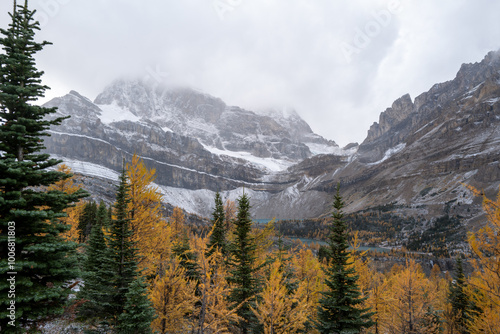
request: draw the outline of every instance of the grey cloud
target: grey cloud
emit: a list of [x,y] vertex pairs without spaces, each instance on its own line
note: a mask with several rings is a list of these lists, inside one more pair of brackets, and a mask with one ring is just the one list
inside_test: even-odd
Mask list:
[[[486,0],[400,2],[399,12],[391,14],[389,22],[384,15],[395,0],[355,0],[351,1],[311,0],[286,1],[282,0],[151,0],[147,1],[119,0],[30,0],[30,5],[38,9],[44,24],[38,38],[54,42],[38,56],[38,66],[46,72],[45,82],[54,89],[48,96],[62,95],[72,88],[92,99],[109,83],[121,76],[148,76],[151,71],[160,73],[163,79],[172,84],[189,85],[247,109],[288,106],[296,109],[318,133],[343,145],[353,141],[362,142],[371,123],[378,120],[379,114],[401,95],[409,92],[413,98],[437,82],[452,79],[462,62],[480,61],[487,52],[500,47],[500,22],[496,16],[500,11],[500,3]],[[3,0],[0,4],[0,26],[5,27],[9,21],[6,13],[11,10],[11,1]],[[348,43],[357,50],[348,62],[342,47]],[[222,14],[213,5],[227,4]],[[363,44],[363,35],[369,36],[369,43]]]

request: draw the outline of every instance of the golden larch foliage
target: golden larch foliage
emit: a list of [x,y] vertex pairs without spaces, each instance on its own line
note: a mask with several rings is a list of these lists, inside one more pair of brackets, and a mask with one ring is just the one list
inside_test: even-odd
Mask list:
[[302,330],[307,319],[307,308],[306,288],[304,284],[300,284],[297,290],[293,293],[289,295],[284,280],[283,272],[280,269],[283,265],[278,259],[270,265],[270,276],[266,279],[264,289],[260,295],[261,299],[252,310],[260,322],[263,326],[265,334],[274,334],[297,333]]
[[273,238],[275,234],[275,230],[274,219],[269,221],[263,229],[257,228],[252,228],[250,235],[255,245],[257,245],[253,254],[251,255],[255,256],[255,260],[254,267],[261,269],[256,272],[257,277],[264,278],[265,274],[265,265],[268,261],[269,263],[270,255],[272,252],[273,242]]
[[382,299],[385,304],[381,307],[382,311],[379,316],[379,328],[382,328],[382,332],[395,333],[434,333],[436,330],[436,325],[430,322],[428,310],[434,306],[437,297],[431,285],[431,283],[426,277],[421,268],[414,260],[407,260],[406,266],[402,271],[395,273],[387,278],[381,287],[383,292]]
[[226,279],[228,275],[224,259],[222,254],[218,248],[213,249],[209,252],[208,246],[209,236],[201,237],[193,236],[190,247],[194,255],[194,263],[198,269],[199,277],[196,299],[196,308],[193,314],[193,319],[192,327],[195,333],[231,333],[230,328],[230,324],[239,321],[240,319],[236,312],[238,308],[228,301],[231,290],[231,286]]
[[[63,211],[68,215],[65,217],[59,219],[63,222],[72,228],[69,230],[61,234],[64,239],[69,241],[78,242],[79,238],[79,231],[78,229],[79,219],[83,211],[85,203],[81,200],[73,206],[67,208]],[[83,188],[81,186],[75,184],[76,177],[73,175],[72,177],[65,179],[59,181],[47,187],[47,191],[54,190],[64,192],[68,194],[72,194]],[[57,171],[67,174],[72,174],[72,171],[70,167],[64,164],[60,164],[57,168]]]
[[350,258],[349,261],[355,269],[356,273],[359,277],[357,283],[363,298],[367,294],[371,286],[371,282],[373,271],[369,266],[370,260],[366,258],[367,251],[359,251],[360,244],[360,240],[358,236],[358,231],[353,232],[353,238],[350,244],[351,249],[349,255]]
[[174,257],[164,264],[165,268],[164,272],[157,276],[151,285],[150,296],[157,316],[152,325],[153,331],[163,334],[168,333],[184,333],[188,332],[189,326],[189,321],[184,317],[193,311],[196,302],[195,293],[196,284],[186,278],[185,270],[181,265],[178,258]]
[[473,295],[477,306],[481,308],[483,312],[477,317],[471,326],[471,333],[499,333],[500,325],[500,191],[495,200],[489,199],[481,192],[471,186],[467,186],[475,195],[483,197],[483,209],[486,213],[488,223],[481,229],[474,233],[469,233],[468,240],[473,253],[475,257],[472,262],[475,270],[470,282],[477,292]]
[[130,201],[128,205],[134,237],[138,250],[138,254],[140,259],[139,266],[141,270],[145,269],[144,274],[152,274],[158,265],[158,257],[162,255],[158,253],[158,249],[163,248],[165,243],[169,243],[169,232],[161,213],[161,203],[162,197],[158,188],[153,185],[155,178],[155,169],[148,169],[138,155],[134,153],[131,163],[126,165],[126,171],[128,179]]
[[297,251],[292,258],[292,264],[296,278],[302,287],[301,298],[304,299],[306,308],[307,318],[314,322],[317,318],[317,308],[318,302],[321,297],[321,292],[325,290],[324,285],[324,272],[321,268],[321,266],[317,258],[310,249],[302,248]]
[[174,207],[172,215],[169,218],[170,225],[172,228],[172,232],[175,239],[177,241],[181,240],[186,234],[187,232],[185,224],[185,217],[181,208],[177,207]]

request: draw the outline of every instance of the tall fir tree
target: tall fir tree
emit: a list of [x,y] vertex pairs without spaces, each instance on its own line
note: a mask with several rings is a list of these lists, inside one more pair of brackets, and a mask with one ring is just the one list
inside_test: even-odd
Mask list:
[[[87,319],[94,318],[105,319],[113,316],[112,297],[113,286],[111,284],[113,275],[110,249],[107,246],[103,231],[103,227],[106,222],[105,220],[93,225],[91,233],[89,237],[84,264],[83,273],[84,286],[78,296],[86,301],[82,306],[78,316]],[[99,208],[103,208],[105,217],[107,218],[107,210],[105,205]]]
[[[34,20],[34,11],[29,9],[27,1],[18,6],[14,0],[14,10],[10,14],[11,22],[7,29],[0,29],[0,44],[4,52],[0,56],[0,260],[0,277],[15,278],[15,298],[7,298],[12,287],[4,278],[0,283],[0,330],[3,333],[15,332],[21,324],[36,323],[41,319],[62,312],[65,300],[70,291],[62,287],[64,282],[78,276],[74,257],[75,243],[63,241],[61,234],[69,228],[57,218],[65,217],[64,211],[70,204],[85,196],[84,190],[69,194],[56,190],[46,190],[49,186],[72,175],[50,169],[61,162],[41,153],[44,148],[43,137],[48,135],[47,131],[51,126],[60,124],[65,118],[48,117],[57,110],[31,104],[43,95],[48,87],[41,84],[42,71],[37,70],[34,55],[50,43],[34,41],[35,33],[39,28],[39,23]],[[15,302],[14,320],[6,317],[12,313],[6,308]]]
[[97,221],[97,214],[98,208],[97,204],[93,201],[89,201],[84,206],[82,214],[79,219],[78,228],[79,238],[79,242],[82,243],[87,241],[90,235],[93,226]]
[[108,209],[106,205],[103,201],[101,201],[98,207],[96,218],[96,221],[97,225],[102,227],[103,228],[107,228],[111,219],[108,215]]
[[251,333],[258,322],[250,307],[255,307],[255,300],[260,289],[259,282],[255,276],[257,269],[256,262],[255,251],[257,247],[251,235],[251,230],[252,222],[250,218],[250,203],[247,195],[243,194],[238,200],[238,213],[235,222],[235,231],[234,240],[230,245],[229,250],[231,254],[231,258],[229,262],[229,275],[228,280],[233,286],[230,296],[230,301],[239,306],[237,313],[242,320],[237,324],[243,334]]
[[123,170],[120,179],[120,183],[117,190],[116,201],[114,206],[115,212],[115,218],[110,222],[109,237],[110,258],[112,265],[113,276],[111,282],[114,288],[112,292],[112,299],[111,303],[115,320],[117,321],[119,316],[124,310],[126,295],[128,291],[130,283],[135,280],[137,268],[137,253],[133,239],[133,233],[127,208],[129,201],[127,178],[125,170]]
[[216,192],[215,197],[215,207],[212,214],[212,222],[213,226],[212,233],[210,237],[208,249],[210,253],[214,251],[215,247],[219,247],[220,250],[223,255],[227,255],[227,243],[226,236],[225,217],[224,206],[219,192]]
[[468,326],[473,319],[476,309],[466,292],[466,285],[467,287],[465,276],[463,270],[463,261],[461,257],[456,258],[456,270],[454,276],[454,280],[450,282],[448,294],[448,301],[451,305],[452,321],[452,327],[457,330],[458,334],[469,334]]
[[155,317],[155,311],[150,300],[148,299],[147,290],[147,286],[142,277],[137,277],[130,285],[126,297],[124,308],[124,312],[120,314],[119,318],[118,333],[123,334],[135,334],[139,333],[144,334],[148,334],[152,332],[151,325]]
[[360,333],[363,328],[369,328],[374,324],[370,317],[374,314],[361,307],[367,297],[361,299],[361,294],[357,283],[358,277],[352,264],[349,260],[348,243],[348,236],[346,224],[343,219],[344,215],[342,211],[344,204],[340,194],[340,185],[337,185],[332,214],[333,221],[330,227],[329,246],[327,250],[328,266],[325,270],[326,277],[325,282],[327,288],[319,302],[318,313],[318,318],[316,326],[320,333]]

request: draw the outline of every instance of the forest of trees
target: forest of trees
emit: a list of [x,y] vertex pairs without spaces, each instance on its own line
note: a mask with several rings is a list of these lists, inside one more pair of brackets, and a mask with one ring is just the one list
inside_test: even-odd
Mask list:
[[[271,221],[263,228],[254,228],[250,214],[251,200],[245,193],[235,202],[223,201],[219,193],[215,195],[210,227],[203,233],[187,224],[183,211],[177,207],[167,218],[163,213],[161,192],[154,186],[155,170],[149,169],[137,155],[124,163],[113,203],[86,201],[86,192],[67,166],[43,153],[43,137],[50,126],[61,123],[65,119],[45,120],[56,110],[31,104],[48,88],[40,84],[41,72],[35,69],[33,55],[47,44],[34,42],[34,32],[38,27],[26,2],[11,13],[12,22],[0,40],[5,52],[0,55],[0,239],[0,275],[8,278],[0,281],[0,332],[5,333],[41,332],[46,325],[55,321],[77,325],[85,333],[351,333],[498,333],[500,326],[500,195],[492,201],[471,186],[470,191],[484,198],[483,206],[489,220],[480,230],[467,236],[471,253],[458,255],[453,273],[444,273],[436,263],[428,276],[409,254],[403,265],[397,264],[387,271],[378,271],[359,248],[359,235],[350,232],[343,211],[343,203],[339,186],[333,197],[331,218],[325,222],[327,245],[320,256],[304,245],[285,247],[279,232]],[[474,272],[467,276],[462,268],[465,260],[473,266]],[[82,282],[80,291],[70,298],[71,287]]]
[[[343,216],[340,192],[335,197],[326,256],[319,259],[316,252],[305,245],[284,247],[279,233],[271,221],[264,229],[253,226],[249,215],[250,201],[247,195],[241,196],[236,203],[229,201],[223,202],[220,195],[215,194],[211,228],[201,234],[186,223],[182,210],[176,207],[169,217],[162,216],[160,192],[153,185],[155,171],[147,168],[135,154],[123,171],[115,203],[108,205],[83,199],[65,210],[67,215],[58,219],[67,226],[60,238],[78,244],[79,255],[73,264],[82,268],[80,278],[85,284],[74,300],[62,301],[59,306],[69,321],[79,323],[87,329],[87,333],[103,331],[122,333],[342,333],[342,328],[355,333],[497,333],[500,325],[500,268],[494,254],[500,252],[500,196],[495,201],[485,198],[484,205],[490,224],[469,237],[472,253],[465,259],[457,256],[455,272],[445,274],[436,263],[427,276],[416,260],[408,256],[404,265],[396,264],[387,272],[378,272],[366,255],[358,250],[359,242],[357,235],[349,235]],[[80,186],[71,177],[59,181],[47,188],[69,194],[81,192]],[[471,277],[464,276],[463,261],[471,262],[475,269]],[[48,319],[41,317],[37,322],[30,318],[25,325],[40,326]],[[69,175],[70,169],[63,164],[57,168],[61,172]]]

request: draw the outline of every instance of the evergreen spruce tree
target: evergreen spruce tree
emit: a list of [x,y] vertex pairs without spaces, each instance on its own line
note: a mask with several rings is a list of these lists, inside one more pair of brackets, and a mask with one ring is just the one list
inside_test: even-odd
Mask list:
[[142,277],[139,277],[130,284],[126,297],[124,312],[120,314],[119,318],[118,333],[123,334],[134,334],[138,333],[145,334],[151,333],[151,324],[155,317],[155,311],[150,300],[148,299],[147,288]]
[[106,205],[103,201],[101,201],[98,207],[96,217],[96,224],[100,226],[105,229],[106,228],[107,228],[111,219],[112,218],[108,216],[108,209]]
[[93,226],[97,221],[97,212],[98,208],[96,203],[94,201],[90,201],[85,204],[83,211],[79,219],[78,229],[79,235],[79,242],[81,243],[86,242],[91,232]]
[[[46,42],[39,43],[34,40],[35,33],[39,28],[39,23],[33,20],[34,11],[29,10],[27,1],[18,7],[14,0],[14,10],[10,14],[11,22],[7,29],[0,29],[0,42],[3,52],[0,56],[0,271],[0,332],[8,333],[20,328],[20,324],[33,322],[62,312],[65,300],[70,291],[62,287],[63,283],[78,276],[74,252],[76,244],[64,241],[60,234],[70,228],[57,219],[66,216],[63,212],[70,204],[85,196],[84,190],[69,194],[54,190],[48,191],[46,187],[73,175],[48,169],[59,164],[60,160],[50,159],[49,155],[40,153],[44,148],[42,138],[48,135],[46,131],[53,125],[59,125],[65,118],[48,117],[57,109],[33,105],[34,101],[43,96],[48,87],[41,84],[42,71],[36,69],[34,55],[50,43]],[[11,301],[15,303],[15,327],[8,325]],[[10,284],[6,281],[5,277],[15,278],[15,298],[9,298]]]
[[328,258],[328,266],[325,272],[326,276],[325,283],[327,288],[319,302],[318,313],[318,320],[315,327],[322,333],[360,333],[362,329],[370,327],[374,324],[370,317],[374,314],[368,312],[370,309],[363,309],[360,307],[366,298],[360,298],[361,294],[356,282],[358,278],[353,267],[349,265],[348,241],[348,234],[342,211],[344,204],[340,195],[340,185],[338,185],[335,193],[332,216],[333,218],[333,223],[330,227],[329,246],[327,254]]
[[254,313],[251,310],[251,306],[255,307],[255,300],[256,296],[259,292],[259,283],[255,276],[255,272],[260,268],[256,268],[256,263],[255,253],[256,245],[250,234],[251,230],[252,222],[250,218],[250,206],[249,199],[245,193],[238,200],[238,213],[235,222],[236,226],[234,240],[230,245],[229,250],[232,256],[229,265],[229,274],[228,281],[234,285],[230,295],[230,301],[241,307],[236,312],[242,319],[238,325],[243,334],[251,333],[258,323]]
[[224,256],[227,255],[226,227],[225,226],[225,214],[222,199],[218,191],[215,196],[215,206],[214,210],[212,214],[212,220],[213,228],[208,247],[210,253],[213,252],[215,247],[219,247],[221,252]]
[[110,260],[111,256],[110,251],[107,246],[101,225],[95,224],[90,235],[86,251],[86,259],[84,263],[83,274],[84,285],[79,296],[83,299],[87,300],[80,309],[79,316],[86,319],[91,318],[99,318],[103,319],[113,315],[111,304],[111,292],[113,288],[110,283],[114,273],[109,269],[113,266]]
[[468,296],[465,291],[466,285],[465,276],[463,270],[463,263],[462,258],[458,257],[456,261],[456,269],[454,279],[449,285],[448,300],[452,307],[453,325],[459,334],[469,334],[467,327],[476,312],[476,308]]
[[110,258],[112,265],[113,276],[111,282],[113,287],[111,305],[115,320],[117,320],[119,316],[123,311],[125,302],[125,297],[130,284],[136,278],[137,264],[137,260],[136,249],[132,238],[133,234],[130,222],[127,206],[129,202],[128,191],[127,178],[125,170],[123,170],[120,179],[120,183],[117,192],[116,201],[114,206],[116,219],[112,220],[110,224],[109,237]]

